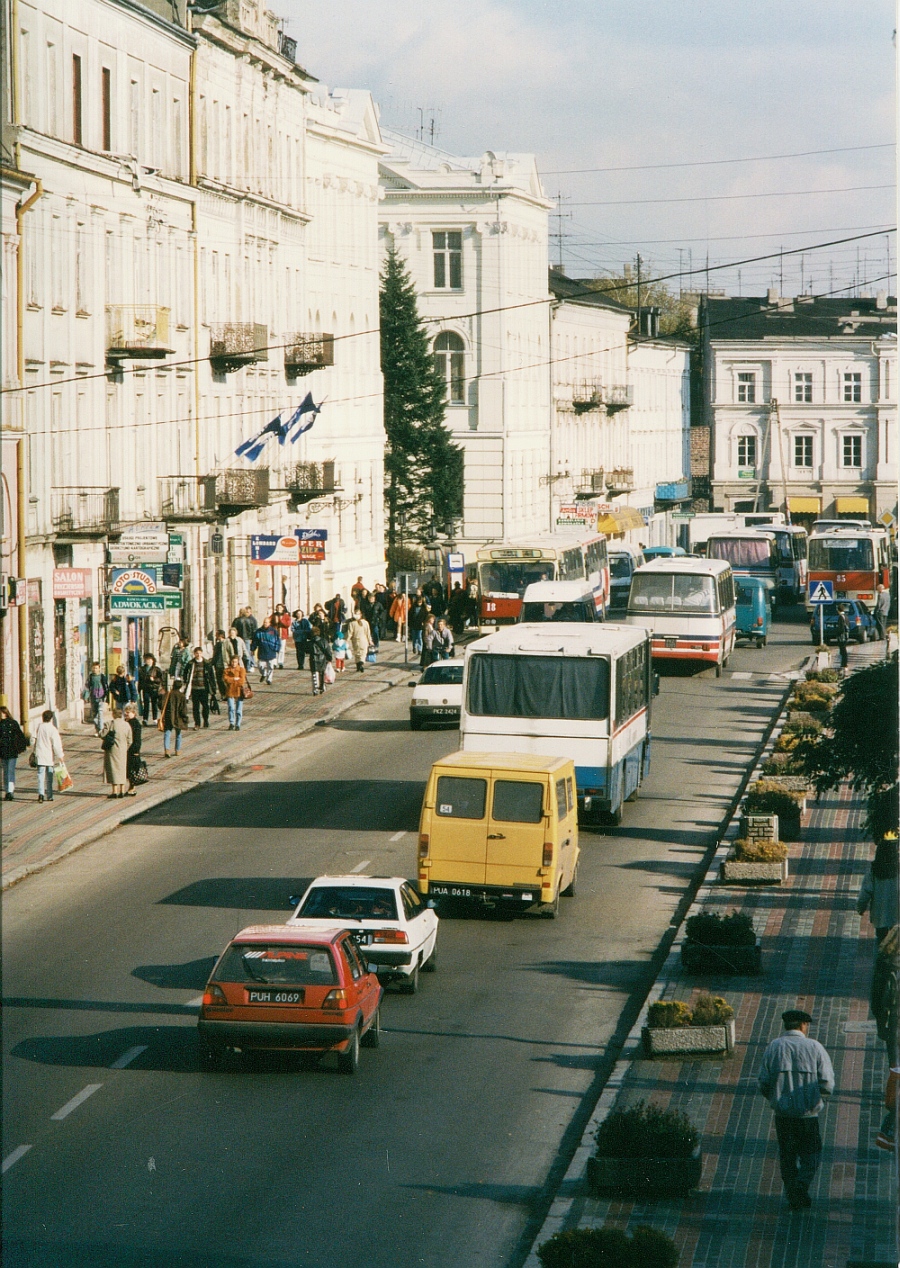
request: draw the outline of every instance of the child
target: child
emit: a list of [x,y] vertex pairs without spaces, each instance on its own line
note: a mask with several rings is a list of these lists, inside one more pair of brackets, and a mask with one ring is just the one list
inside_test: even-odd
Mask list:
[[333,643],[334,666],[337,673],[343,672],[347,651],[347,643],[342,626],[338,626]]

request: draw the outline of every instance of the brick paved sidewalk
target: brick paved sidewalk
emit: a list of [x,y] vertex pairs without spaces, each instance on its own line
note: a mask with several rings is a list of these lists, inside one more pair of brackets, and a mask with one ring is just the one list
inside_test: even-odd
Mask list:
[[[593,1116],[536,1245],[561,1228],[651,1225],[668,1232],[678,1243],[682,1268],[871,1268],[897,1264],[897,1175],[891,1156],[874,1147],[888,1068],[883,1044],[878,1040],[867,1004],[876,943],[868,917],[859,918],[854,905],[873,847],[862,831],[863,803],[845,787],[812,804],[804,818],[803,841],[790,846],[790,879],[780,887],[747,890],[715,883],[720,850],[697,904],[720,911],[738,909],[749,913],[762,939],[764,974],[748,978],[684,975],[674,949],[650,997],[693,1001],[702,989],[723,996],[736,1010],[736,1051],[730,1058],[675,1061],[644,1059],[637,1025]],[[701,1187],[687,1199],[641,1203],[587,1197],[583,1170],[595,1128],[613,1105],[628,1104],[642,1098],[686,1112],[700,1133],[704,1164]],[[781,1031],[781,1011],[791,1006],[809,1010],[815,1019],[810,1034],[824,1043],[835,1065],[836,1090],[821,1119],[824,1144],[822,1163],[811,1192],[815,1204],[810,1211],[792,1212],[783,1197],[771,1109],[755,1086],[764,1046]],[[883,643],[853,650],[851,669],[884,655]],[[533,1251],[527,1268],[538,1265]]]
[[3,888],[114,829],[119,823],[235,766],[249,765],[256,756],[306,731],[321,720],[347,708],[365,697],[418,674],[417,666],[403,667],[403,645],[383,640],[377,666],[367,666],[364,675],[347,669],[322,698],[312,698],[310,673],[291,667],[276,671],[272,686],[258,686],[255,673],[251,678],[254,696],[246,703],[241,733],[229,732],[224,702],[219,715],[211,715],[209,729],[185,730],[181,755],[165,761],[162,754],[162,736],[151,721],[144,729],[142,751],[149,769],[150,781],[137,789],[137,796],[114,801],[107,800],[101,749],[93,728],[87,725],[62,732],[66,761],[74,787],[44,805],[37,802],[36,771],[29,767],[27,752],[18,762],[15,801],[2,805],[2,884]]

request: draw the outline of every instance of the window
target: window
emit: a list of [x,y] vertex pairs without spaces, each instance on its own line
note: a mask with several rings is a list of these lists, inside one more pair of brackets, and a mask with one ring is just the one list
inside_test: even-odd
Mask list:
[[405,912],[408,919],[413,919],[427,910],[424,902],[420,895],[408,884],[404,884],[401,888],[401,896]]
[[556,795],[558,819],[561,820],[566,817],[567,811],[566,782],[565,779],[556,780]]
[[434,269],[434,289],[462,289],[461,273],[462,259],[462,233],[451,231],[437,231],[432,233]]
[[543,784],[535,782],[497,779],[494,785],[492,812],[492,819],[496,821],[537,824],[541,822],[543,811]]
[[140,138],[140,83],[136,80],[131,80],[129,87],[129,152],[135,158],[139,156]]
[[642,643],[619,658],[616,665],[616,725],[621,725],[647,705],[648,695],[648,682],[646,644]]
[[794,466],[797,468],[813,468],[813,437],[808,435],[796,435],[794,438]]
[[471,658],[467,694],[467,709],[476,716],[594,720],[607,719],[609,710],[609,661],[604,657],[577,657],[510,655],[482,653]]
[[866,538],[834,537],[814,538],[809,541],[809,566],[811,570],[836,571],[844,572],[869,570],[873,568],[873,557],[872,542]]
[[794,374],[794,398],[795,402],[804,403],[811,403],[813,399],[812,390],[812,379],[813,377],[811,372],[803,372]]
[[381,887],[355,886],[323,886],[313,887],[297,913],[298,917],[348,919],[397,919],[397,909],[393,890]]
[[707,558],[727,560],[733,568],[752,569],[772,569],[774,553],[774,543],[767,537],[752,538],[746,537],[711,537],[707,544]]
[[184,126],[182,101],[176,97],[172,103],[173,161],[173,175],[179,178],[183,176],[184,154]]
[[737,390],[739,403],[756,403],[756,374],[753,372],[740,372],[737,376]]
[[642,612],[681,612],[686,609],[692,615],[716,614],[717,594],[712,576],[685,574],[657,573],[643,573],[639,571],[633,577],[629,601],[629,611]]
[[78,55],[73,55],[72,62],[72,91],[73,113],[73,125],[72,138],[75,144],[80,146],[83,142],[83,113],[82,90],[82,58]]
[[232,944],[223,955],[213,974],[213,980],[221,982],[244,983],[259,983],[277,985],[334,985],[337,981],[333,963],[328,950],[318,945],[252,943],[248,944]]
[[842,440],[842,466],[846,468],[862,468],[862,435],[843,435]]
[[150,150],[152,166],[161,169],[166,166],[164,156],[165,151],[162,115],[162,96],[159,88],[153,88],[151,92],[150,137]]
[[341,944],[341,949],[351,973],[352,979],[357,980],[362,976],[363,971],[354,948],[348,939],[344,939]]
[[[843,374],[843,401],[846,403],[860,403],[862,394],[862,374],[859,372],[848,372]],[[850,465],[845,462],[845,465]]]
[[434,340],[434,364],[437,372],[446,384],[446,400],[452,404],[465,404],[465,346],[461,337],[453,332],[443,332]]
[[485,779],[442,776],[438,778],[435,805],[436,812],[439,816],[470,819],[484,819],[487,783]]
[[738,436],[737,445],[737,466],[743,468],[755,468],[757,461],[757,437],[753,435]]
[[112,109],[111,69],[104,66],[101,70],[101,150],[108,152],[112,150],[111,127]]

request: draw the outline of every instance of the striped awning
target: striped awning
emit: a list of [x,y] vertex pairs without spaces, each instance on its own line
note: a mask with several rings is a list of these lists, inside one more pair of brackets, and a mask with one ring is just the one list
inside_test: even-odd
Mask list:
[[643,518],[638,511],[630,507],[625,507],[620,509],[606,513],[598,517],[597,526],[597,531],[611,536],[623,534],[632,529],[641,529],[645,527]]
[[790,496],[788,500],[790,512],[798,514],[820,513],[821,509],[821,499],[816,497]]
[[835,512],[838,514],[855,514],[868,516],[869,512],[869,499],[865,497],[853,496],[835,497]]

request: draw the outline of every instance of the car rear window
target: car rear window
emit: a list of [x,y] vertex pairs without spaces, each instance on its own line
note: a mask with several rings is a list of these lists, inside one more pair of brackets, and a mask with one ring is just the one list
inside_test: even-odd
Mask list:
[[213,975],[213,980],[231,983],[261,983],[285,985],[333,985],[338,981],[329,949],[316,945],[288,944],[249,944],[233,944],[227,949]]
[[455,817],[469,819],[483,819],[485,812],[487,783],[487,779],[443,776],[439,776],[437,783],[435,810],[440,817]]
[[397,919],[397,908],[394,890],[383,887],[341,886],[317,886],[311,890],[296,914],[298,918],[308,917],[312,918],[329,917],[340,919]]
[[535,823],[541,822],[543,805],[543,783],[524,781],[495,780],[494,788],[492,819],[508,822]]
[[425,670],[420,681],[424,685],[461,685],[463,678],[463,665],[431,665]]

